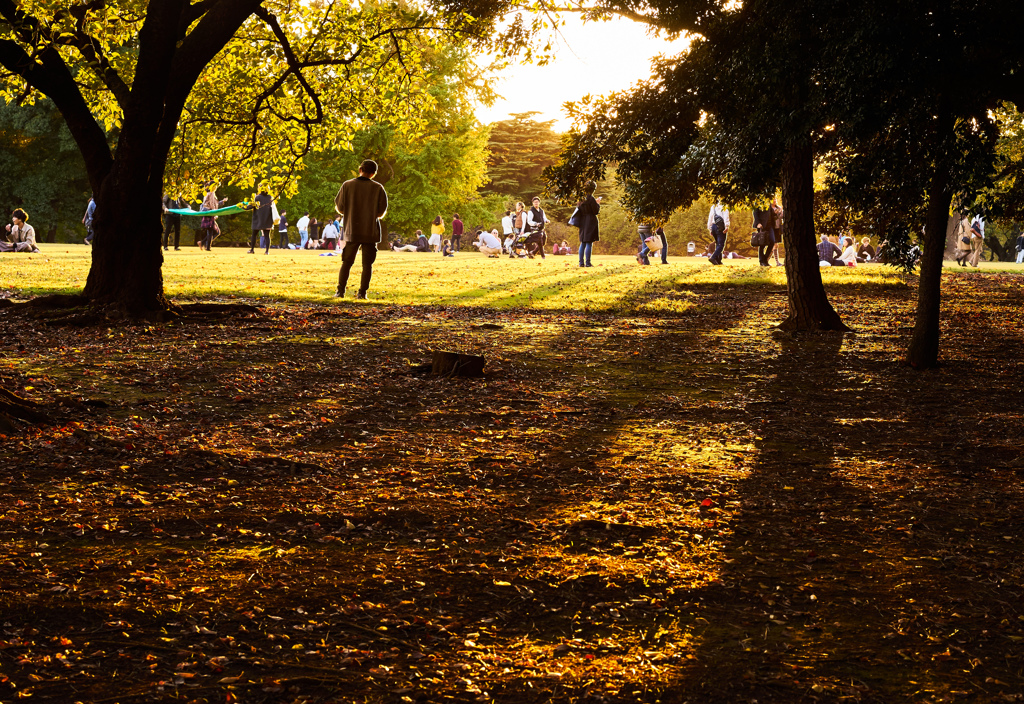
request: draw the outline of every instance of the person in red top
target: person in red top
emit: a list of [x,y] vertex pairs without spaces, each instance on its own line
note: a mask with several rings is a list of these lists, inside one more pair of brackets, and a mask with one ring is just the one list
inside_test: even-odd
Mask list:
[[461,237],[464,231],[464,225],[460,218],[459,214],[455,213],[453,217],[452,226],[452,230],[451,245],[453,252],[459,251],[461,242]]

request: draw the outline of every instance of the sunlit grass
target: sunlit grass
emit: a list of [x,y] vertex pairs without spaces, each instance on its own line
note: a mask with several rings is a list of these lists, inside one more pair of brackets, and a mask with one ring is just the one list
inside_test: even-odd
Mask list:
[[[695,305],[686,292],[691,286],[786,286],[785,271],[780,267],[760,268],[755,260],[729,260],[716,268],[703,259],[684,257],[670,259],[670,264],[641,267],[629,256],[594,256],[594,268],[580,269],[574,256],[527,259],[488,259],[476,253],[462,253],[451,259],[434,254],[381,252],[377,259],[370,299],[394,304],[477,306],[501,309],[526,308],[537,310],[632,311],[652,314],[689,312]],[[209,253],[190,247],[178,252],[166,252],[163,273],[166,293],[175,300],[230,299],[325,302],[333,297],[341,258],[314,251],[271,251],[271,255],[247,254],[244,248],[221,248]],[[22,296],[76,292],[84,285],[91,261],[91,249],[84,245],[46,245],[38,255],[8,254],[0,256],[0,285]],[[850,269],[823,269],[825,286],[902,284],[914,279],[887,266],[869,265]],[[1024,265],[986,262],[970,272],[1024,272]],[[357,289],[360,266],[357,262],[349,288]],[[966,271],[953,264],[951,270]]]

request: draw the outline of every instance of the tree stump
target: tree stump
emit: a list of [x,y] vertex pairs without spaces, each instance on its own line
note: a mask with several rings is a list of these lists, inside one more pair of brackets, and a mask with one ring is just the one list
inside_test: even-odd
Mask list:
[[435,350],[433,353],[431,373],[436,376],[443,376],[476,377],[482,375],[485,359],[481,356]]

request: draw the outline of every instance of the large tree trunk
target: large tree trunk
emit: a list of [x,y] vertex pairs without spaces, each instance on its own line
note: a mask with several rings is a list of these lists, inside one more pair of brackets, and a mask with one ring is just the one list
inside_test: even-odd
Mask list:
[[923,369],[937,366],[940,336],[941,278],[949,213],[952,197],[949,187],[949,174],[940,161],[933,174],[929,189],[924,237],[915,325],[912,339],[907,351],[906,362],[913,367]]
[[813,146],[808,142],[799,142],[790,146],[784,159],[782,171],[782,193],[785,216],[785,258],[788,292],[788,316],[779,327],[783,330],[829,330],[848,331],[829,301],[825,292],[819,267],[813,216]]
[[121,162],[125,147],[122,143],[118,150],[114,168],[104,181],[101,192],[97,193],[92,263],[83,295],[96,305],[111,309],[112,314],[133,317],[159,317],[170,308],[163,291],[162,270],[160,184],[150,182],[148,172],[156,166],[150,162],[142,169]]

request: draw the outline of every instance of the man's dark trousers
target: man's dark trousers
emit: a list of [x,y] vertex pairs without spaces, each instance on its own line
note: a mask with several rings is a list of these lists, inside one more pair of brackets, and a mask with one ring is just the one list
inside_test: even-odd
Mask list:
[[369,243],[345,242],[342,254],[342,265],[339,275],[338,294],[343,294],[346,288],[349,275],[357,254],[357,250],[362,246],[362,267],[360,287],[359,292],[364,294],[368,289],[372,275],[372,268],[377,255],[377,243]]
[[715,264],[721,264],[724,249],[726,241],[726,233],[720,229],[716,222],[712,227],[712,233],[715,239],[716,247],[713,254],[709,259],[709,261]]

